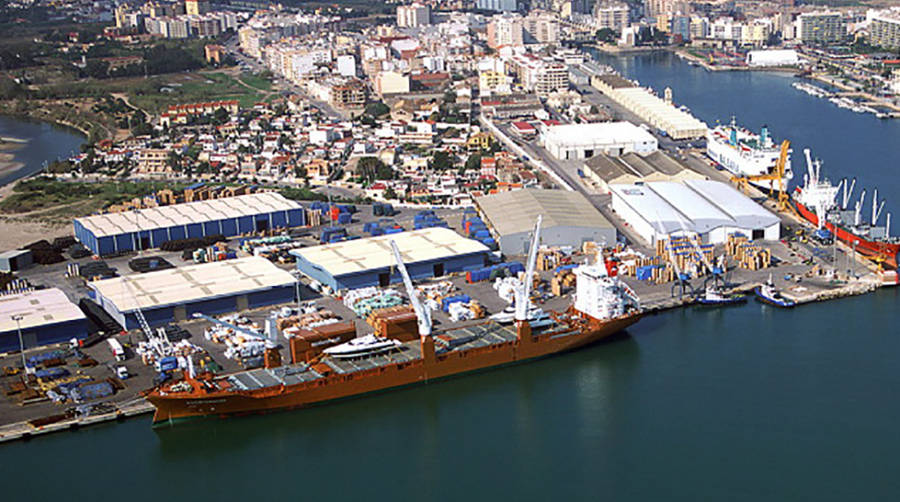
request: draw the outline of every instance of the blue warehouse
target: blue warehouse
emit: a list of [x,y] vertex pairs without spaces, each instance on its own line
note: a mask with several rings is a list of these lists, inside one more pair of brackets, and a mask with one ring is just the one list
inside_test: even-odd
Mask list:
[[305,212],[301,205],[273,192],[265,192],[123,212],[96,215],[74,219],[74,231],[76,239],[98,256],[103,256],[160,247],[164,242],[188,238],[199,238],[219,234],[229,237],[276,228],[285,228],[305,225]]
[[297,258],[297,268],[304,275],[328,287],[333,291],[373,286],[386,286],[391,283],[400,282],[402,278],[396,268],[390,242],[395,240],[412,279],[426,279],[481,268],[488,262],[490,251],[484,244],[461,236],[451,229],[436,227],[419,230],[347,241],[299,249],[290,252]]
[[88,320],[78,306],[72,303],[60,289],[49,288],[0,297],[0,352],[18,351],[20,347],[18,328],[22,333],[22,343],[26,349],[68,341],[73,338],[84,339],[88,333]]
[[109,315],[127,330],[140,328],[137,316],[138,308],[151,327],[189,319],[196,313],[215,315],[291,302],[295,299],[296,280],[289,272],[278,267],[261,256],[243,258],[182,267],[91,282],[89,286],[93,289],[95,299]]

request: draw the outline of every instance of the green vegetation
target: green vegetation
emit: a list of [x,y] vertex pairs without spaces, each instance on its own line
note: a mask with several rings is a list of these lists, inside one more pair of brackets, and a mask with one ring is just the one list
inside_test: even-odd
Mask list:
[[286,198],[297,201],[325,201],[328,199],[327,195],[316,192],[306,187],[301,187],[297,188],[292,187],[282,188],[278,192]]
[[[96,183],[74,182],[63,182],[47,175],[20,181],[13,189],[13,193],[0,203],[0,212],[14,214],[52,209],[61,206],[86,202],[82,212],[88,213],[138,197],[149,195],[163,188],[180,189],[180,186],[167,182],[148,182],[144,183],[124,182],[100,182]],[[74,211],[68,211],[69,218],[76,215]]]
[[270,89],[272,84],[259,77],[247,74],[241,76],[239,81],[226,72],[198,73],[155,77],[142,82],[129,90],[129,100],[132,104],[150,112],[157,113],[165,110],[169,105],[209,101],[238,100],[242,107],[250,107],[268,97],[268,93],[260,89],[267,83]]

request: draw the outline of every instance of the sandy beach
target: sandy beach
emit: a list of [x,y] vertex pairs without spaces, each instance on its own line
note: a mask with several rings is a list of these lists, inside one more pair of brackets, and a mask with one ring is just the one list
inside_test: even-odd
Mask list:
[[[41,221],[39,215],[24,214],[12,215],[0,214],[0,250],[16,249],[27,244],[43,239],[50,241],[57,237],[71,235],[73,231],[71,223],[53,223]],[[15,183],[0,187],[0,201],[11,194]]]

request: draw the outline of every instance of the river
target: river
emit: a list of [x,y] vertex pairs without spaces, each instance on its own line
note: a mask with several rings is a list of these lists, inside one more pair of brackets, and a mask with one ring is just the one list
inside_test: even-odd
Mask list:
[[44,163],[59,159],[63,159],[79,152],[80,145],[85,141],[84,136],[72,129],[57,126],[41,122],[31,121],[0,115],[0,137],[10,137],[27,140],[27,144],[13,152],[15,156],[14,162],[19,162],[24,164],[22,168],[14,171],[0,173],[0,187],[20,179],[33,175],[42,169]]
[[[900,447],[896,426],[900,409],[896,393],[900,339],[895,328],[899,290],[883,290],[874,294],[784,311],[756,304],[720,310],[685,309],[648,317],[629,329],[629,335],[577,352],[529,364],[319,408],[256,417],[198,422],[170,429],[151,430],[148,417],[6,445],[0,448],[4,494],[11,500],[60,500],[76,493],[102,499],[154,500],[198,498],[217,500],[270,499],[442,501],[475,500],[744,500],[894,500],[900,488],[893,459]],[[896,125],[834,109],[831,105],[791,91],[788,77],[754,73],[710,73],[655,56],[615,60],[626,73],[656,87],[667,81],[679,99],[707,121],[735,113],[750,127],[768,123],[776,135],[813,146],[831,167],[887,187],[897,183],[893,171],[897,152],[856,148],[877,143],[870,134],[885,139]]]

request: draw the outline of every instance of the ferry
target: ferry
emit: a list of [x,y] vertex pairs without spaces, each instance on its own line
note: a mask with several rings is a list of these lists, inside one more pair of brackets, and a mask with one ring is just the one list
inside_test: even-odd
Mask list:
[[[780,148],[770,137],[767,127],[763,126],[759,134],[737,126],[733,118],[731,124],[718,126],[707,131],[707,156],[735,176],[744,177],[765,175],[771,173],[775,167],[781,153]],[[774,180],[750,182],[755,186],[766,191],[773,191],[778,189],[778,182]],[[782,186],[787,186],[789,181],[793,178],[790,157],[785,163],[785,173]]]

